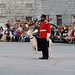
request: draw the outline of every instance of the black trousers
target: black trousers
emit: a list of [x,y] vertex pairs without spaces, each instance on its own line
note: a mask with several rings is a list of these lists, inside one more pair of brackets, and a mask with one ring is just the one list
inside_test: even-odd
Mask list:
[[44,58],[48,58],[49,57],[48,50],[48,43],[45,37],[44,39],[40,39],[42,50],[42,57]]

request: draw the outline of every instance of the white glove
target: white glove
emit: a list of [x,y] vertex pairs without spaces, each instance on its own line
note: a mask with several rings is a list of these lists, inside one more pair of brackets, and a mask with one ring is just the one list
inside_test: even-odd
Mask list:
[[37,29],[33,32],[36,33],[38,32],[38,29]]
[[49,33],[47,33],[47,39],[46,37],[47,41],[49,41],[49,38],[51,34]]
[[47,33],[47,38],[49,38],[51,34],[49,33]]
[[34,34],[38,32],[37,28],[36,30],[31,33]]

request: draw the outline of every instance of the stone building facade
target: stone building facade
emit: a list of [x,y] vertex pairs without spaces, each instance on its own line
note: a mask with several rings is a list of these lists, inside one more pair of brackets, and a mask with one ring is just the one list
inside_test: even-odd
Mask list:
[[[36,7],[35,11],[36,9],[36,15],[38,16],[42,13],[46,14],[50,19],[51,16],[52,20],[53,18],[54,24],[58,25],[57,24],[59,25],[64,24],[68,24],[72,22],[73,22],[73,21],[75,18],[75,0],[38,0],[38,3],[37,0],[35,1],[37,2],[35,6]],[[37,9],[38,9],[38,10],[37,11]],[[40,13],[39,14],[39,12],[40,12]]]
[[46,14],[48,18],[52,18],[52,19],[54,22],[54,24],[59,25],[66,23],[67,24],[71,23],[75,18],[75,0],[0,0],[0,23],[6,21],[4,20],[13,19],[21,19],[28,18],[33,20],[34,19],[38,18],[39,19],[41,14]]

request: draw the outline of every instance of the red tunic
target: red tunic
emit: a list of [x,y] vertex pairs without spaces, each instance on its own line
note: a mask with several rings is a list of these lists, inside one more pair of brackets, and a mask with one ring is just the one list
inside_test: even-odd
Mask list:
[[38,29],[39,33],[39,38],[46,38],[47,37],[47,33],[51,33],[51,28],[49,23],[45,22],[41,22]]

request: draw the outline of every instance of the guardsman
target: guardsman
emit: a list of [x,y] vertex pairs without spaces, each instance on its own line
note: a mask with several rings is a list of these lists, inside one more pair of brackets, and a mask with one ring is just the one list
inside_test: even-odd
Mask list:
[[49,58],[48,47],[48,41],[47,40],[50,36],[51,30],[50,25],[51,24],[47,22],[46,19],[46,15],[42,14],[41,19],[41,20],[40,24],[38,28],[40,41],[41,41],[42,53],[42,57],[38,59],[48,59]]

